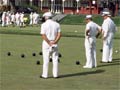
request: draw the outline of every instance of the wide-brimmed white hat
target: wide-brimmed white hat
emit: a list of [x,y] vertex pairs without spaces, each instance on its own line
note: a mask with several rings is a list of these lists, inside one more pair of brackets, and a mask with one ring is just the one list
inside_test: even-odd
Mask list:
[[111,12],[105,11],[103,13],[102,11],[102,16],[108,15],[106,16],[111,16],[110,13]]
[[88,19],[92,18],[92,15],[86,15],[86,18],[84,19]]
[[52,17],[53,16],[51,12],[47,12],[43,14],[43,17]]

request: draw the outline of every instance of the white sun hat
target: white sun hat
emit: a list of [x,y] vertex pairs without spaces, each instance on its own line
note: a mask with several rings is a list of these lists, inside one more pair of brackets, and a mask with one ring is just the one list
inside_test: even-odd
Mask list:
[[106,16],[111,16],[110,13],[111,12],[105,11],[103,13],[102,11],[102,16],[108,15]]
[[88,19],[92,18],[92,15],[86,15],[86,18],[84,19]]
[[53,16],[51,12],[47,12],[43,14],[43,17],[52,17]]

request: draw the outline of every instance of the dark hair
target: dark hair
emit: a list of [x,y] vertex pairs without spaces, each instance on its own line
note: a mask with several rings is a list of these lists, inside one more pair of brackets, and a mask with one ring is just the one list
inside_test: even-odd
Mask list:
[[92,22],[92,18],[88,18],[85,20],[91,20]]

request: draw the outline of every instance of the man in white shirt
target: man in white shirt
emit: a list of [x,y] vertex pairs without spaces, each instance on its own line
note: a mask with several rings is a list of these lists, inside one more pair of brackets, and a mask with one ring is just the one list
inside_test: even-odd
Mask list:
[[7,15],[6,12],[3,12],[2,17],[2,26],[5,27],[7,22],[7,18],[6,20]]
[[9,10],[6,14],[6,25],[9,26],[11,22],[11,17],[10,19],[11,14]]
[[111,20],[110,16],[111,16],[109,12],[103,12],[102,17],[103,15],[104,20],[102,26],[103,41],[103,51],[102,62],[112,62],[112,56],[113,50],[112,52],[113,47],[112,49],[113,45],[113,41],[114,33],[117,31],[116,26],[112,20]]
[[48,70],[49,62],[49,58],[51,55],[53,62],[53,77],[56,78],[58,77],[58,44],[57,44],[61,36],[61,34],[60,25],[56,22],[51,19],[52,15],[52,13],[50,12],[45,12],[47,13],[43,14],[44,19],[45,17],[45,21],[41,26],[41,30],[40,34],[42,35],[43,41],[42,45],[43,59],[43,71],[42,76],[39,77],[44,78],[48,78]]
[[39,14],[35,12],[34,11],[33,18],[33,24],[36,25],[38,24],[39,18]]
[[33,12],[32,11],[29,17],[30,19],[30,25],[33,25]]
[[16,25],[19,26],[20,26],[20,13],[18,11],[15,15]]
[[16,14],[12,13],[11,18],[11,22],[14,27],[15,24],[15,15]]
[[24,27],[24,12],[23,12],[21,13],[20,14],[20,27]]
[[92,15],[87,15],[86,18],[86,23],[87,21],[85,32],[85,44],[86,58],[86,62],[85,66],[82,67],[84,68],[93,68],[97,66],[96,57],[96,36],[98,36],[101,31],[101,27],[97,24],[92,21]]

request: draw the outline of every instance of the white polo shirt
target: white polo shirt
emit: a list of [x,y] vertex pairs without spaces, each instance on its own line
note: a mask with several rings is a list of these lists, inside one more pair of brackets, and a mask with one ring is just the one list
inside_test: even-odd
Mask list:
[[[89,30],[91,31],[89,33],[90,37],[95,37],[97,33],[98,30],[102,28],[97,24],[92,21],[88,22],[86,25],[86,30],[85,28],[86,31]],[[86,35],[85,34],[85,36],[86,36]]]
[[41,25],[41,30],[40,34],[45,34],[47,36],[48,40],[52,41],[53,39],[54,41],[58,32],[61,32],[59,23],[56,22],[50,19],[49,19]]
[[104,33],[104,37],[107,37],[108,35],[108,33],[115,33],[117,31],[116,26],[112,20],[108,17],[109,18],[105,19],[102,25],[102,29]]

